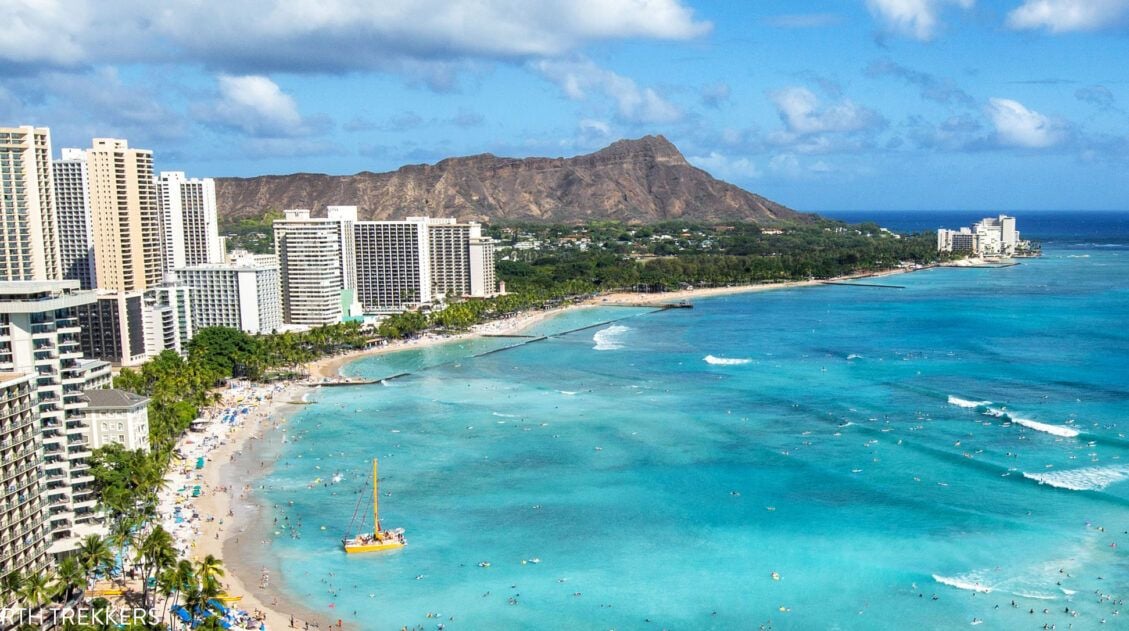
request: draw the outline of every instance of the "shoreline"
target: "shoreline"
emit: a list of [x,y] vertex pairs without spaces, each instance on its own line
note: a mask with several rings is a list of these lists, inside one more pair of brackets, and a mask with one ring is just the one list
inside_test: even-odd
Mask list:
[[317,360],[306,365],[312,383],[342,378],[342,368],[363,358],[482,337],[488,335],[514,335],[539,322],[571,310],[604,306],[653,306],[690,299],[815,286],[830,282],[876,278],[930,269],[936,266],[923,266],[915,268],[899,268],[877,272],[869,272],[846,275],[826,279],[686,289],[656,293],[616,292],[602,294],[571,304],[544,310],[522,312],[505,318],[475,325],[467,332],[452,335],[426,334],[418,338],[393,341],[379,347],[355,351]]
[[[329,619],[294,603],[278,604],[278,598],[254,579],[258,572],[238,550],[241,545],[256,549],[255,544],[240,544],[240,535],[255,536],[255,517],[260,507],[248,493],[253,493],[250,484],[270,471],[265,465],[253,470],[253,460],[265,446],[276,444],[277,430],[301,406],[293,404],[309,391],[309,386],[299,382],[284,382],[272,385],[252,385],[241,382],[222,390],[220,404],[210,412],[212,422],[202,431],[188,431],[177,443],[177,450],[189,457],[171,467],[165,478],[169,484],[160,494],[157,518],[170,533],[181,556],[196,562],[210,554],[222,559],[225,573],[220,582],[226,594],[241,597],[229,606],[246,611],[269,630],[289,628],[292,615],[296,626],[308,623],[315,627],[330,627]],[[205,460],[203,469],[192,469],[199,456]],[[197,486],[201,489],[199,497],[191,497],[190,489]],[[224,419],[226,410],[236,410],[230,422]]]

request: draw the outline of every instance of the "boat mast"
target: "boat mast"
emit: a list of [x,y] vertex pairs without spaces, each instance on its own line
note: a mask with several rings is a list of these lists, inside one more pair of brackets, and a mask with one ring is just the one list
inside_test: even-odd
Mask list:
[[375,457],[373,460],[373,509],[375,533],[379,533],[381,529],[378,513],[378,501],[379,496],[378,481],[378,461]]

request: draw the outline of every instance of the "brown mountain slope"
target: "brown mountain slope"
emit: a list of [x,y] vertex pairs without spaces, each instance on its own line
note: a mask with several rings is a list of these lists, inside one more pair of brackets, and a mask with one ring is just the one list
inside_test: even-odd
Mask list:
[[317,216],[328,205],[357,205],[361,219],[399,219],[412,215],[453,216],[463,220],[498,221],[535,221],[572,223],[595,219],[649,222],[672,219],[689,219],[713,221],[739,220],[769,222],[803,217],[786,207],[722,181],[689,164],[675,146],[661,136],[649,136],[636,140],[622,140],[594,153],[570,158],[502,158],[488,154],[446,159],[432,165],[410,165],[389,173],[364,172],[349,176],[306,174],[216,179],[217,203],[222,221],[289,208],[311,208]]

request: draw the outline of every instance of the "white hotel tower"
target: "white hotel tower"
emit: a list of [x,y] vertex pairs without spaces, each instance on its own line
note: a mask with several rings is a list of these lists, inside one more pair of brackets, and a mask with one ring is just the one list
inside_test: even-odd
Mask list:
[[356,218],[356,207],[329,207],[328,218],[311,218],[309,209],[286,210],[284,219],[273,222],[273,231],[283,293],[282,308],[284,321],[289,324],[316,326],[341,322],[345,314],[344,304],[352,305],[351,290],[354,284],[353,228]]
[[214,180],[210,178],[200,178],[186,179],[184,172],[161,172],[157,179],[158,195],[161,213],[166,271],[195,265],[221,263],[223,256],[218,235],[218,223]]

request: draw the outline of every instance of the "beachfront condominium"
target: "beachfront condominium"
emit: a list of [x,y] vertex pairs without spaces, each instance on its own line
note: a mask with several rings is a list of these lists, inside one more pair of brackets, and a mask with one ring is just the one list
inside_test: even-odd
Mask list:
[[403,221],[374,221],[358,222],[354,227],[355,241],[357,298],[365,313],[394,313],[432,301],[432,282],[430,248],[428,233],[428,217],[410,217]]
[[470,267],[469,273],[470,283],[469,296],[474,297],[488,297],[498,294],[498,282],[496,274],[495,240],[481,234],[481,228],[476,226],[476,229],[472,229],[469,245],[470,251],[469,261]]
[[[34,380],[33,373],[3,372],[0,376],[0,578],[17,573],[22,574],[42,571],[48,565],[47,548],[49,542],[43,503],[43,478],[40,467],[41,447],[41,433],[36,408]],[[15,605],[15,595],[5,591],[0,598],[0,608],[6,610]],[[0,619],[0,626],[7,621]]]
[[148,406],[150,399],[125,390],[113,389],[97,389],[84,392],[83,398],[87,405],[84,411],[84,417],[89,425],[91,434],[91,447],[95,449],[111,444],[117,444],[127,450],[148,452],[150,447],[149,438]]
[[81,289],[93,289],[95,285],[94,233],[89,203],[89,182],[85,150],[73,148],[62,148],[61,158],[52,162],[62,273],[62,278],[79,280]]
[[483,236],[478,222],[459,223],[453,218],[409,217],[402,221],[357,222],[354,229],[358,301],[367,313],[384,313],[397,312],[437,301],[441,302],[466,297],[482,297],[495,294],[494,247],[493,240]]
[[966,252],[976,256],[999,257],[1013,256],[1029,246],[1028,242],[1021,241],[1015,218],[1002,214],[995,217],[985,218],[969,227],[963,227],[956,230],[940,228],[937,233],[937,246],[939,252]]
[[59,240],[51,162],[51,143],[49,129],[29,126],[0,127],[0,281],[54,280],[61,278],[62,269],[60,261]]
[[218,232],[215,184],[213,178],[187,179],[183,172],[161,172],[157,180],[158,194],[161,216],[166,271],[197,265],[223,262]]
[[329,207],[326,218],[312,218],[308,209],[284,210],[284,218],[273,222],[275,251],[278,261],[282,291],[282,310],[284,323],[313,326],[341,322],[351,309],[353,288],[355,283],[354,266],[353,232],[357,214],[356,207],[339,207]]
[[454,218],[423,219],[427,222],[428,240],[428,255],[431,280],[431,290],[434,297],[441,300],[468,297],[486,297],[494,294],[496,286],[494,251],[494,241],[483,235],[481,225],[476,222],[458,223]]
[[153,154],[150,150],[130,149],[125,139],[95,138],[86,153],[89,183],[89,200],[94,233],[96,285],[101,290],[128,292],[142,290],[160,283],[164,274],[163,246],[163,230],[153,169]]
[[175,269],[176,280],[191,289],[193,325],[197,329],[213,326],[221,326],[239,329],[251,334],[269,333],[282,327],[282,300],[277,259],[272,256],[256,256],[244,253],[232,257],[229,263],[203,264]]
[[95,509],[96,498],[87,460],[90,455],[89,430],[81,410],[86,406],[81,392],[108,379],[109,366],[104,363],[92,365],[82,359],[77,309],[94,301],[94,292],[80,290],[78,280],[0,282],[0,371],[24,373],[31,376],[42,441],[42,471],[50,553],[60,553],[73,549],[80,536],[96,531],[98,519]]

